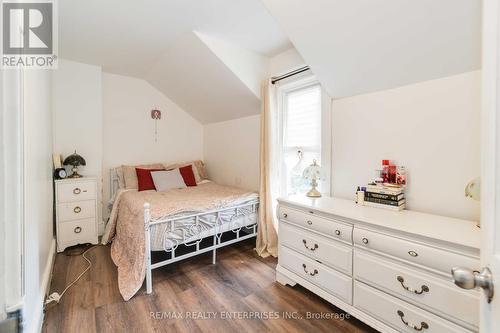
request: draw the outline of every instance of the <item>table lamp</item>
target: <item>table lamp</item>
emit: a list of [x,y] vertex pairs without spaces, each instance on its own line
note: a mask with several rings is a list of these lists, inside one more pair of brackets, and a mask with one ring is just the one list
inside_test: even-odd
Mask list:
[[68,177],[70,178],[81,178],[82,176],[78,174],[78,166],[85,166],[86,162],[84,158],[76,153],[76,149],[75,152],[71,155],[67,157],[66,158],[63,163],[65,165],[71,165],[73,169],[71,169],[73,173]]
[[303,173],[303,178],[307,180],[311,181],[311,186],[312,186],[311,190],[306,193],[306,196],[311,197],[321,197],[321,193],[317,190],[318,182],[317,182],[321,177],[321,167],[318,165],[316,160],[313,160],[313,164],[312,164],[305,169]]

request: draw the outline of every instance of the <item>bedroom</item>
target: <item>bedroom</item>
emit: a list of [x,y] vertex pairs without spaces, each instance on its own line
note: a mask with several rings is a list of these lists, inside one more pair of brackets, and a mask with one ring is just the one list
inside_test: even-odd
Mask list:
[[2,1],[2,163],[1,226],[0,285],[0,331],[13,332],[291,331],[296,332],[499,332],[500,316],[490,277],[499,274],[496,222],[497,164],[498,5],[495,0],[433,1],[214,0],[158,1]]

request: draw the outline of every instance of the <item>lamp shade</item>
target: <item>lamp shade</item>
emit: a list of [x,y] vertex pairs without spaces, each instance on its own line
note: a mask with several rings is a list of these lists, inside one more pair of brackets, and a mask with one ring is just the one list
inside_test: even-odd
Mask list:
[[63,163],[64,165],[79,166],[85,166],[86,164],[86,162],[84,158],[76,153],[76,150],[73,154],[65,158],[64,162]]
[[304,170],[303,174],[303,178],[307,179],[308,180],[313,180],[313,179],[317,180],[321,178],[321,167],[317,164],[316,160],[313,160],[313,164],[309,166]]

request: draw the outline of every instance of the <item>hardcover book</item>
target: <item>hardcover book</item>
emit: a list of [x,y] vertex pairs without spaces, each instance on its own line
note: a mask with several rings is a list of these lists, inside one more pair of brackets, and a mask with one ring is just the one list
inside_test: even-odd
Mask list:
[[381,204],[370,202],[365,201],[364,204],[366,206],[370,207],[379,208],[396,211],[400,211],[405,209],[405,204],[398,206],[393,206]]
[[395,195],[396,194],[386,194],[368,191],[366,191],[365,194],[365,198],[374,198],[378,199],[389,200],[398,201],[404,199],[404,195],[403,193]]
[[405,199],[399,200],[389,200],[381,199],[370,197],[365,197],[365,202],[369,202],[386,205],[393,206],[400,206],[404,204],[405,204]]

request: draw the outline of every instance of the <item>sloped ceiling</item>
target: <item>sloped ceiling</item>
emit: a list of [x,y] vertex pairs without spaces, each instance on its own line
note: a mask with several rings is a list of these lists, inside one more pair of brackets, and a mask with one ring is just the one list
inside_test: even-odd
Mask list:
[[296,48],[333,98],[337,98],[392,88],[408,84],[452,75],[480,68],[481,0],[385,0],[381,1],[365,0],[262,0],[272,15],[283,28]]
[[481,0],[475,0],[268,0],[144,0],[140,1],[106,0],[65,0],[59,2],[59,47],[62,58],[103,66],[103,71],[142,78],[148,81],[201,122],[208,123],[238,118],[259,112],[259,82],[265,75],[269,76],[268,67],[276,67],[269,59],[292,46],[291,41],[331,96],[337,98],[386,89],[464,72],[480,68],[480,46]]
[[266,75],[270,57],[290,48],[291,44],[286,35],[259,0],[143,0],[139,1],[121,0],[66,0],[58,2],[59,10],[60,49],[61,57],[72,60],[101,66],[103,71],[145,79],[202,123],[214,122],[238,118],[260,112],[260,80]]
[[241,81],[260,99],[260,90],[261,82],[269,73],[270,59],[256,53],[235,45],[202,33],[194,32],[214,53],[232,72],[236,74]]
[[207,123],[239,118],[258,113],[260,109],[260,99],[253,92],[195,33],[188,33],[179,40],[167,50],[145,76],[146,80],[187,111],[196,119],[202,123]]
[[58,0],[59,24],[59,44],[60,56],[68,59],[102,66],[103,71],[124,75],[141,77],[168,48],[189,32],[196,31],[221,39],[265,56],[272,56],[292,47],[286,35],[259,0],[104,0]]

